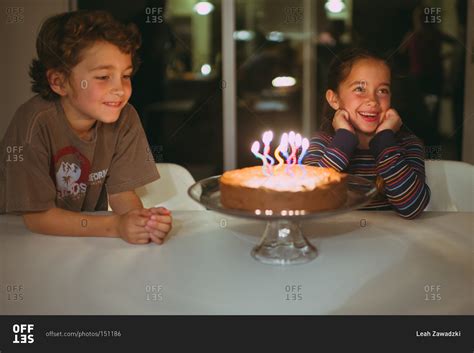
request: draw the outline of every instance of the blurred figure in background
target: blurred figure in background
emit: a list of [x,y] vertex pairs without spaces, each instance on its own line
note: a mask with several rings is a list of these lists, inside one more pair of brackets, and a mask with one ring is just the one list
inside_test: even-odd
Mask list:
[[[329,65],[335,56],[349,46],[341,41],[341,37],[346,33],[346,26],[344,20],[331,20],[324,30],[319,35],[317,41],[316,56],[317,54],[317,71],[316,69],[317,77],[317,87],[325,91],[327,88],[327,80],[329,69]],[[321,116],[323,107],[325,101],[323,95],[318,95],[318,103],[316,107],[317,111],[317,116]]]
[[409,59],[409,73],[415,78],[418,83],[423,96],[424,103],[429,113],[431,125],[431,129],[434,135],[432,139],[436,144],[440,143],[440,136],[438,128],[439,124],[439,119],[440,105],[444,87],[444,75],[443,60],[441,48],[443,41],[451,43],[455,43],[455,39],[439,30],[436,25],[424,14],[424,7],[420,6],[413,11],[413,31],[407,34],[404,39],[401,46],[400,51],[407,54]]

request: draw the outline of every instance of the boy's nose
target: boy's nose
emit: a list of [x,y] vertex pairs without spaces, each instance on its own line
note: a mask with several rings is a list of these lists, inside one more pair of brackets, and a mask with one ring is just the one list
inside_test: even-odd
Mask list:
[[123,96],[125,92],[124,91],[123,87],[120,85],[118,85],[112,89],[112,94],[114,94],[118,96]]

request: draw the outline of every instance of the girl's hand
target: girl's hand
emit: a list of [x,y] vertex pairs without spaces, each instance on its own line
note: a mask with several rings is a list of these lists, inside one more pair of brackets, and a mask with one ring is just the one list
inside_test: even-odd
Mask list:
[[338,109],[340,110],[337,110],[334,116],[332,123],[332,125],[335,131],[342,128],[343,129],[349,130],[351,132],[355,134],[354,128],[350,122],[350,118],[349,114],[346,110],[342,109]]
[[167,209],[163,207],[159,207],[157,208],[150,208],[149,210],[151,214],[145,226],[145,230],[149,233],[150,239],[154,242],[161,245],[164,241],[164,239],[171,229],[172,227],[172,217],[171,212]]
[[381,122],[380,123],[376,130],[376,134],[381,131],[388,129],[390,129],[396,133],[397,132],[398,132],[401,127],[403,123],[399,115],[395,109],[389,108],[382,116]]

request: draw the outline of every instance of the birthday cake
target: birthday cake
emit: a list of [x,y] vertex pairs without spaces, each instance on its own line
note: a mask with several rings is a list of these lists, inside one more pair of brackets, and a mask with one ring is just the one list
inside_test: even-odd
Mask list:
[[299,214],[303,214],[308,211],[322,211],[340,208],[346,202],[347,194],[346,174],[339,173],[332,169],[302,165],[295,165],[289,168],[284,167],[273,171],[273,175],[266,175],[260,166],[251,167],[225,172],[220,179],[221,202],[224,207],[235,209],[254,211],[258,214],[260,213],[289,212]]

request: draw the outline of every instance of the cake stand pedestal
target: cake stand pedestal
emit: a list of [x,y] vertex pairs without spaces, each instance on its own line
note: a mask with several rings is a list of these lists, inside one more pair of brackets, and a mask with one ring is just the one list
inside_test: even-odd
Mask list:
[[267,222],[266,228],[258,245],[252,249],[251,254],[255,259],[263,263],[280,265],[305,263],[314,259],[318,253],[317,249],[305,238],[300,228],[301,223],[285,219]]
[[221,203],[220,198],[219,176],[215,176],[198,181],[188,189],[188,193],[191,198],[208,209],[232,216],[250,219],[258,219],[267,221],[266,228],[258,245],[252,249],[251,254],[256,260],[266,264],[278,265],[301,264],[306,263],[317,257],[318,251],[306,238],[303,234],[300,227],[301,221],[310,219],[323,218],[347,212],[361,207],[368,203],[377,193],[375,185],[367,179],[351,175],[347,175],[347,201],[340,208],[329,211],[312,212],[308,211],[304,212],[298,211],[266,212],[260,210],[250,211],[224,208]]

